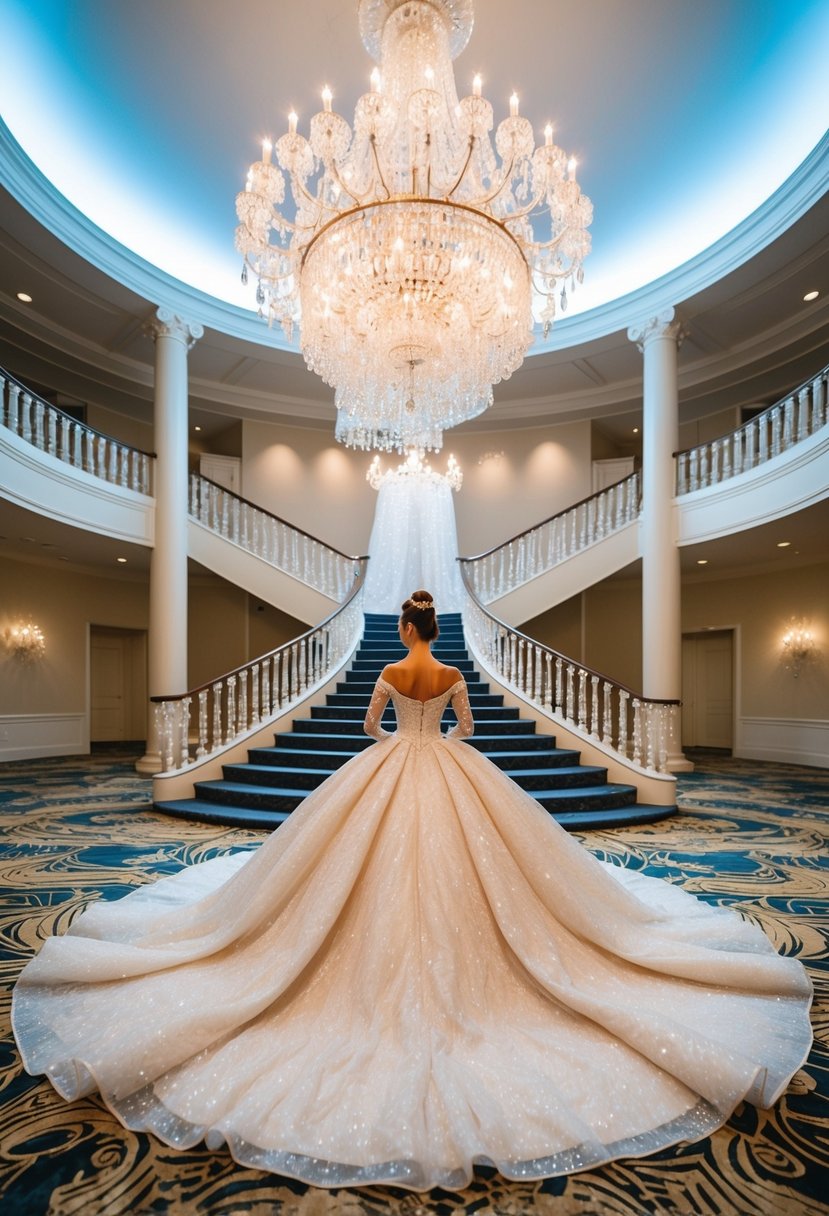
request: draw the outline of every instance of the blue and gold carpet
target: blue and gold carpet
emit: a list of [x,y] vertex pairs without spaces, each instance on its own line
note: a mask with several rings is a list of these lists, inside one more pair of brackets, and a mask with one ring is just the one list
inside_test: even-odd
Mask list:
[[761,925],[782,952],[796,954],[809,968],[816,986],[814,1053],[772,1112],[741,1106],[727,1125],[705,1141],[569,1177],[533,1183],[510,1183],[485,1170],[465,1193],[420,1196],[381,1187],[328,1193],[237,1166],[225,1152],[174,1152],[148,1136],[126,1132],[95,1097],[66,1105],[47,1082],[23,1074],[9,1028],[10,993],[17,974],[45,936],[61,931],[90,900],[123,894],[131,887],[232,848],[253,847],[261,835],[165,818],[149,809],[150,783],[135,776],[128,754],[110,751],[83,758],[0,765],[0,1018],[2,1025],[0,1068],[0,1212],[4,1216],[409,1216],[443,1216],[461,1210],[488,1216],[822,1216],[829,1213],[829,975],[826,932],[829,925],[829,772],[698,755],[696,772],[680,778],[680,814],[659,823],[581,835],[596,854],[668,879],[710,902],[735,906]]

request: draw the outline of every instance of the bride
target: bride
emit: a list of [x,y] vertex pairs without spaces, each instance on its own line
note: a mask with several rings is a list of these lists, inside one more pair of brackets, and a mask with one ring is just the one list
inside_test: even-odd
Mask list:
[[[28,1072],[45,1074],[67,1100],[96,1090],[126,1127],[150,1131],[175,1148],[226,1143],[237,1161],[325,1187],[387,1183],[415,1190],[464,1188],[476,1163],[494,1165],[509,1179],[557,1175],[709,1135],[744,1098],[764,1107],[777,1101],[810,1049],[810,983],[799,961],[778,956],[761,931],[730,911],[709,907],[669,884],[598,861],[481,754],[461,742],[474,731],[466,687],[458,671],[440,664],[429,650],[439,631],[430,594],[420,590],[404,603],[398,629],[408,657],[384,669],[372,697],[364,729],[379,740],[321,785],[258,850],[209,861],[82,913],[65,936],[48,939],[17,982],[13,1007],[13,1029]],[[390,735],[379,724],[391,698],[398,728]],[[450,701],[459,722],[441,735],[441,716]]]

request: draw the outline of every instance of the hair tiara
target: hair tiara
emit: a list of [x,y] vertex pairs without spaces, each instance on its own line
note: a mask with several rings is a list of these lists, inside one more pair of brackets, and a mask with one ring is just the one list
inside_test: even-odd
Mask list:
[[433,609],[434,605],[432,601],[414,601],[412,606],[417,609],[424,610]]

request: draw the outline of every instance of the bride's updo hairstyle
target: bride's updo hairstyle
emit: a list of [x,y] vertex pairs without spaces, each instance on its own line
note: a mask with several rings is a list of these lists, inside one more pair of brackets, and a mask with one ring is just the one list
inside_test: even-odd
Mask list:
[[402,604],[400,620],[402,624],[413,624],[417,633],[421,640],[428,642],[436,640],[439,635],[439,631],[432,596],[427,590],[417,590]]

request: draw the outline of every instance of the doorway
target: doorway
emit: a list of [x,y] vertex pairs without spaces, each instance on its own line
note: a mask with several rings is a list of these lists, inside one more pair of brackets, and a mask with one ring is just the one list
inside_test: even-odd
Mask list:
[[734,675],[734,638],[732,629],[722,629],[682,635],[682,748],[707,748],[732,751],[734,736]]
[[146,734],[147,702],[146,657],[146,631],[90,625],[90,742],[123,742],[144,741]]

